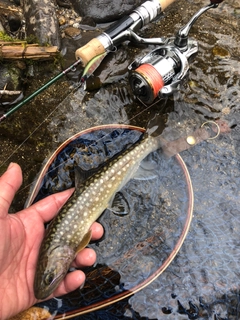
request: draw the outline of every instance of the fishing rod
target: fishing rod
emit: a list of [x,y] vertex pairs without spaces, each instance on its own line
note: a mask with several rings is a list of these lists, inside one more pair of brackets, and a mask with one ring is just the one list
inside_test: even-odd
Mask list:
[[0,122],[1,122],[11,115],[24,105],[50,86],[67,73],[73,70],[80,64],[84,67],[92,60],[97,57],[97,63],[95,68],[90,68],[92,73],[108,52],[115,50],[116,46],[120,44],[124,39],[123,32],[130,28],[133,30],[138,30],[158,16],[171,4],[177,0],[148,0],[136,9],[129,15],[124,17],[115,23],[114,23],[104,32],[98,37],[93,39],[84,46],[76,50],[76,61],[70,66],[55,77],[53,78],[29,96],[7,112],[2,116],[0,118]]
[[35,97],[46,89],[54,83],[63,76],[69,72],[75,69],[77,65],[78,65],[82,62],[79,60],[77,60],[70,66],[55,77],[53,78],[41,87],[19,103],[14,107],[0,117],[0,123],[24,105],[29,102]]
[[[187,24],[178,31],[175,37],[165,38],[142,38],[134,32],[139,28],[140,22],[144,24],[145,20],[139,18],[129,27],[116,36],[112,36],[111,30],[90,41],[88,44],[76,51],[76,57],[87,63],[82,76],[82,82],[86,81],[98,66],[108,51],[113,51],[119,43],[127,40],[139,45],[155,45],[159,46],[142,58],[138,58],[130,64],[128,68],[129,72],[129,82],[134,95],[144,104],[151,104],[157,98],[165,97],[174,93],[185,78],[189,70],[189,64],[192,62],[198,51],[198,41],[189,38],[189,34],[192,27],[198,18],[207,11],[212,8],[216,8],[224,0],[210,0],[210,4],[200,9],[190,20]],[[92,56],[98,54],[90,61],[86,59]],[[136,12],[140,17],[140,12],[136,8]],[[87,89],[87,82],[85,82],[85,89]]]

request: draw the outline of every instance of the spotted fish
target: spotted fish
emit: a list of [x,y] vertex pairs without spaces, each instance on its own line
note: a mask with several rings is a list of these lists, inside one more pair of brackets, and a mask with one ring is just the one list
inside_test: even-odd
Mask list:
[[105,209],[110,206],[115,194],[131,179],[138,168],[142,160],[151,152],[159,148],[159,140],[149,135],[121,154],[94,174],[83,184],[79,184],[78,170],[75,171],[75,191],[73,195],[62,208],[57,216],[52,222],[47,230],[45,237],[41,246],[34,283],[34,291],[37,299],[44,299],[50,295],[57,287],[63,279],[68,271],[70,265],[78,252],[84,248],[89,242],[91,238],[91,233],[90,228],[93,222],[96,221]]
[[[94,174],[83,184],[79,183],[78,171],[76,171],[75,184],[75,192],[63,207],[47,229],[46,234],[41,246],[37,266],[34,284],[34,291],[37,299],[44,299],[50,295],[58,286],[68,272],[69,268],[77,253],[83,249],[89,242],[91,238],[91,233],[90,228],[93,222],[97,220],[104,210],[110,206],[116,193],[134,176],[142,160],[150,153],[161,147],[166,147],[166,141],[163,142],[161,135],[154,136],[145,133],[144,137],[138,142],[108,163]],[[174,145],[170,143],[170,146],[168,155],[172,155],[189,147],[185,139],[181,138]],[[206,134],[201,137],[196,139],[198,142],[207,137]],[[199,133],[194,136],[199,136]]]

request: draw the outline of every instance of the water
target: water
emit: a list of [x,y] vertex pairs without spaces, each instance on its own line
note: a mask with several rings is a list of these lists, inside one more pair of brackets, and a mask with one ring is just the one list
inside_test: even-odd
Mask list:
[[[226,121],[231,128],[231,132],[220,135],[216,140],[206,141],[181,154],[188,167],[193,184],[195,201],[194,216],[189,233],[178,255],[164,273],[151,284],[127,300],[106,310],[80,317],[78,319],[113,319],[113,315],[117,314],[123,318],[174,319],[239,319],[239,268],[240,258],[239,225],[239,205],[240,199],[239,188],[240,170],[239,157],[240,151],[239,108],[240,104],[239,87],[240,25],[239,4],[235,1],[225,0],[217,9],[211,10],[201,18],[189,34],[199,41],[199,53],[191,67],[189,77],[178,92],[165,103],[160,102],[150,109],[133,118],[137,114],[145,108],[135,100],[131,92],[126,75],[126,68],[135,58],[147,53],[149,48],[135,48],[126,44],[106,59],[97,73],[102,83],[106,82],[110,77],[114,83],[103,85],[100,89],[87,93],[81,88],[71,94],[66,93],[61,99],[53,91],[38,98],[35,104],[40,103],[41,109],[32,104],[13,117],[0,132],[1,136],[1,160],[5,160],[8,156],[44,118],[49,111],[59,107],[41,128],[8,160],[21,162],[26,184],[30,183],[38,171],[44,158],[69,136],[86,128],[107,123],[129,123],[145,127],[148,120],[156,111],[160,111],[168,122],[168,126],[175,129],[176,135],[184,135],[199,127],[204,121],[221,119]],[[142,36],[172,36],[178,28],[187,22],[192,14],[196,12],[205,1],[181,0],[168,11],[165,18],[144,28],[141,32]],[[12,211],[22,207],[27,197],[27,188],[17,196]],[[52,89],[63,91],[60,83]],[[15,130],[10,131],[9,122]]]

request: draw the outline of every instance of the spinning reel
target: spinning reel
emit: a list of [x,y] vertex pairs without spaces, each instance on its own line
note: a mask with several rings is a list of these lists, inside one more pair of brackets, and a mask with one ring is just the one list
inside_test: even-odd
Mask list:
[[189,64],[198,52],[198,44],[196,40],[189,38],[189,33],[196,20],[206,11],[212,8],[216,8],[223,0],[211,0],[211,3],[198,11],[185,26],[178,31],[175,37],[164,39],[160,38],[153,40],[140,38],[134,34],[131,35],[135,42],[143,44],[159,44],[161,45],[143,57],[132,62],[128,68],[130,72],[129,79],[133,93],[143,102],[150,105],[157,97],[160,98],[164,96],[172,94],[179,86],[185,77],[189,69]]

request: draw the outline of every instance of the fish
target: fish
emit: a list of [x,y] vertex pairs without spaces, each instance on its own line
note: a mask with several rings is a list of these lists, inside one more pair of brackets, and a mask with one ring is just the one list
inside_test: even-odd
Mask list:
[[93,222],[97,220],[106,208],[110,207],[116,194],[135,174],[142,160],[150,153],[159,148],[159,140],[147,134],[143,139],[119,155],[87,179],[84,184],[80,183],[81,179],[79,170],[75,170],[75,190],[73,194],[60,211],[54,220],[50,223],[43,241],[41,245],[34,282],[34,294],[37,299],[45,299],[55,290],[66,275],[72,262],[80,251],[87,246],[91,239],[91,233],[90,228]]
[[[182,150],[190,147],[184,138],[179,138],[173,149],[171,142],[166,142],[159,133],[155,130],[153,125],[153,128],[146,131],[140,140],[105,164],[88,178],[84,183],[82,183],[81,174],[76,168],[75,173],[75,190],[73,194],[50,224],[47,230],[40,248],[34,282],[34,294],[37,299],[44,299],[50,296],[64,278],[77,254],[87,246],[91,239],[91,232],[90,228],[93,222],[97,220],[106,208],[111,208],[114,202],[114,198],[127,182],[136,175],[142,161],[151,153],[156,150],[169,144],[171,148],[168,155],[172,156],[180,151],[182,142]],[[207,138],[209,133],[203,128],[196,130],[197,142]]]

